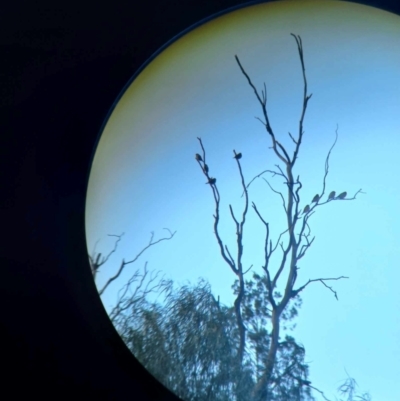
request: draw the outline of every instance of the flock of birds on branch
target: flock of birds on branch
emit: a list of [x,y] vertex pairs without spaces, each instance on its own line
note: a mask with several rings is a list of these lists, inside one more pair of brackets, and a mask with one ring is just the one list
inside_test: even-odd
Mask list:
[[[346,198],[347,194],[347,192],[343,192],[336,196],[336,192],[334,191],[332,191],[329,195],[328,197],[328,201],[335,200],[342,200]],[[319,194],[316,194],[312,200],[312,203],[317,203],[320,199],[320,198]],[[303,213],[305,214],[309,212],[310,210],[310,205],[306,205],[304,208]]]
[[[347,192],[343,192],[336,196],[336,192],[332,191],[329,195],[328,197],[328,201],[335,200],[342,200],[346,198],[347,194]],[[203,167],[202,167],[205,173],[208,174],[209,169],[207,164],[205,164],[200,154],[196,153],[195,155],[195,159],[199,162],[203,162]],[[207,180],[209,181],[205,184],[209,184],[212,185],[216,183],[216,178],[211,177]],[[316,203],[319,202],[320,198],[319,194],[316,194],[312,200],[312,203]],[[306,205],[303,210],[303,214],[309,213],[310,209],[310,205]],[[236,153],[235,151],[235,155],[234,158],[238,160],[242,157],[242,153]]]

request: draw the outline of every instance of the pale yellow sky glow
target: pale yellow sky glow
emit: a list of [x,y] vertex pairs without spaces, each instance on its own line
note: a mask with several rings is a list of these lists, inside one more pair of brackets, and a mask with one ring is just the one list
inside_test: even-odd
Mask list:
[[[278,162],[269,149],[269,139],[261,123],[253,117],[262,115],[260,106],[233,58],[236,54],[259,90],[266,82],[271,125],[283,144],[292,149],[288,131],[296,135],[302,105],[303,85],[297,46],[290,32],[302,37],[309,92],[313,94],[305,117],[305,133],[297,170],[304,182],[302,197],[305,203],[321,189],[325,157],[335,137],[335,128],[339,124],[339,140],[331,156],[328,190],[346,191],[352,195],[361,188],[366,192],[351,202],[338,202],[320,210],[313,218],[312,227],[316,240],[302,264],[299,284],[313,277],[349,275],[351,279],[336,285],[340,302],[318,285],[306,291],[293,336],[305,345],[311,380],[328,395],[334,394],[339,381],[346,377],[345,367],[363,389],[370,391],[374,401],[399,401],[400,391],[395,383],[399,376],[400,344],[400,324],[397,318],[400,306],[398,256],[400,229],[400,189],[394,184],[400,171],[397,163],[400,138],[400,17],[383,11],[349,2],[292,0],[257,5],[234,11],[197,27],[175,41],[157,55],[136,77],[118,101],[103,130],[93,162],[87,194],[86,223],[88,250],[90,254],[98,239],[97,250],[105,253],[112,249],[113,241],[106,235],[126,233],[116,253],[98,275],[99,287],[114,272],[122,258],[128,260],[147,244],[151,230],[161,237],[165,226],[178,233],[174,239],[150,250],[141,260],[138,268],[148,261],[150,269],[161,270],[178,282],[205,277],[225,304],[232,302],[230,286],[234,279],[220,256],[212,228],[214,207],[211,192],[193,156],[200,150],[196,137],[201,137],[206,148],[210,169],[217,178],[222,199],[222,236],[234,242],[234,233],[227,206],[230,202],[239,211],[242,203],[238,174],[232,159],[232,149],[243,152],[243,167],[247,181],[266,168],[271,168]],[[273,235],[279,234],[283,220],[280,200],[273,197],[261,180],[251,194],[270,223]],[[246,249],[246,263],[261,267],[264,229],[254,216],[250,216]],[[102,299],[107,309],[115,302],[116,292],[131,275],[127,271]],[[279,179],[270,179],[279,188]]]

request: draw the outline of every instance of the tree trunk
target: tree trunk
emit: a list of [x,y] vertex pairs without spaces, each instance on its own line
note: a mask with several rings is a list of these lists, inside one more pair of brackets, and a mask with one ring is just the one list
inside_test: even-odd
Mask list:
[[275,363],[279,342],[280,320],[280,311],[274,308],[272,315],[272,322],[273,328],[272,328],[270,348],[268,354],[265,367],[266,369],[255,387],[253,391],[253,401],[269,401],[268,386],[272,376],[273,370]]

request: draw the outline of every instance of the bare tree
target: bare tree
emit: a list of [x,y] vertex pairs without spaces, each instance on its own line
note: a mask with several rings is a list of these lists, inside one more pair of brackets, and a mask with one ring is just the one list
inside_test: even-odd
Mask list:
[[[176,231],[172,233],[168,228],[163,228],[169,232],[169,236],[163,237],[157,240],[154,240],[154,232],[152,232],[148,245],[143,248],[134,258],[128,261],[122,260],[119,267],[114,275],[111,276],[104,285],[99,291],[99,295],[101,296],[112,282],[119,278],[121,274],[124,270],[127,265],[135,263],[144,252],[151,247],[163,241],[172,239],[175,235]],[[117,239],[112,250],[108,254],[108,255],[102,258],[100,253],[96,254],[95,250],[97,245],[97,242],[92,256],[89,255],[90,264],[92,273],[95,280],[100,267],[104,265],[108,261],[110,257],[117,249],[120,241],[124,233],[120,235],[114,235],[110,234],[107,236],[116,237]],[[135,272],[133,277],[137,277],[138,272]],[[145,275],[147,275],[147,271],[145,266]],[[126,296],[126,292],[122,297]]]
[[[310,219],[319,208],[335,201],[354,200],[361,191],[361,188],[351,197],[347,197],[347,192],[343,192],[338,195],[333,191],[324,199],[326,192],[326,182],[329,171],[329,158],[337,140],[338,128],[336,128],[336,138],[326,157],[322,188],[312,200],[304,205],[301,200],[302,183],[299,176],[294,173],[304,133],[303,125],[308,103],[312,95],[308,93],[301,36],[292,35],[296,42],[300,59],[304,86],[302,110],[299,121],[298,131],[296,135],[289,134],[293,144],[292,149],[281,144],[272,127],[267,110],[267,91],[265,83],[263,89],[259,92],[236,55],[236,61],[242,73],[253,90],[262,109],[263,120],[258,118],[264,126],[271,141],[271,148],[279,163],[275,165],[276,169],[263,171],[246,184],[242,169],[242,154],[233,150],[235,161],[238,169],[244,196],[244,206],[239,216],[229,204],[229,211],[236,228],[236,248],[233,252],[220,236],[220,195],[216,178],[211,176],[205,148],[201,139],[198,138],[203,153],[194,156],[210,186],[215,201],[214,224],[214,232],[222,257],[236,277],[238,284],[234,305],[237,325],[240,337],[237,353],[238,360],[242,364],[245,355],[246,331],[243,316],[243,306],[246,296],[244,276],[248,270],[243,265],[243,242],[244,228],[249,208],[249,187],[253,181],[267,174],[281,177],[286,188],[285,193],[274,189],[267,180],[263,177],[271,190],[281,198],[284,212],[286,216],[286,228],[274,242],[270,237],[270,226],[253,201],[251,206],[265,228],[264,261],[262,268],[265,274],[265,296],[270,308],[270,321],[272,328],[267,352],[262,362],[263,369],[252,392],[253,401],[271,400],[270,393],[273,382],[273,375],[280,343],[281,320],[290,303],[311,283],[319,282],[332,292],[337,299],[337,293],[327,282],[348,278],[344,276],[311,279],[296,288],[298,264],[310,248],[315,238],[311,236]],[[276,252],[281,252],[280,264],[272,266],[271,259]],[[282,295],[277,292],[278,283],[283,284],[284,290]],[[311,386],[310,382],[304,380],[303,386]],[[283,272],[288,277],[283,279]]]

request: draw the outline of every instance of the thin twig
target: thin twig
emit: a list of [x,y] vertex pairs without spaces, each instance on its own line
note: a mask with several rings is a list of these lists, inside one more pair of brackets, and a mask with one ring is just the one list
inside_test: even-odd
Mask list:
[[168,237],[164,237],[156,241],[153,241],[154,235],[153,231],[151,234],[151,237],[148,245],[141,250],[135,257],[135,258],[129,261],[125,262],[123,259],[118,270],[115,275],[109,278],[106,283],[99,292],[100,297],[101,296],[112,282],[116,280],[121,274],[124,269],[127,265],[135,262],[146,250],[155,245],[163,241],[172,239],[176,232],[176,231],[172,233],[169,229],[165,228],[164,229],[168,231],[170,235]]

